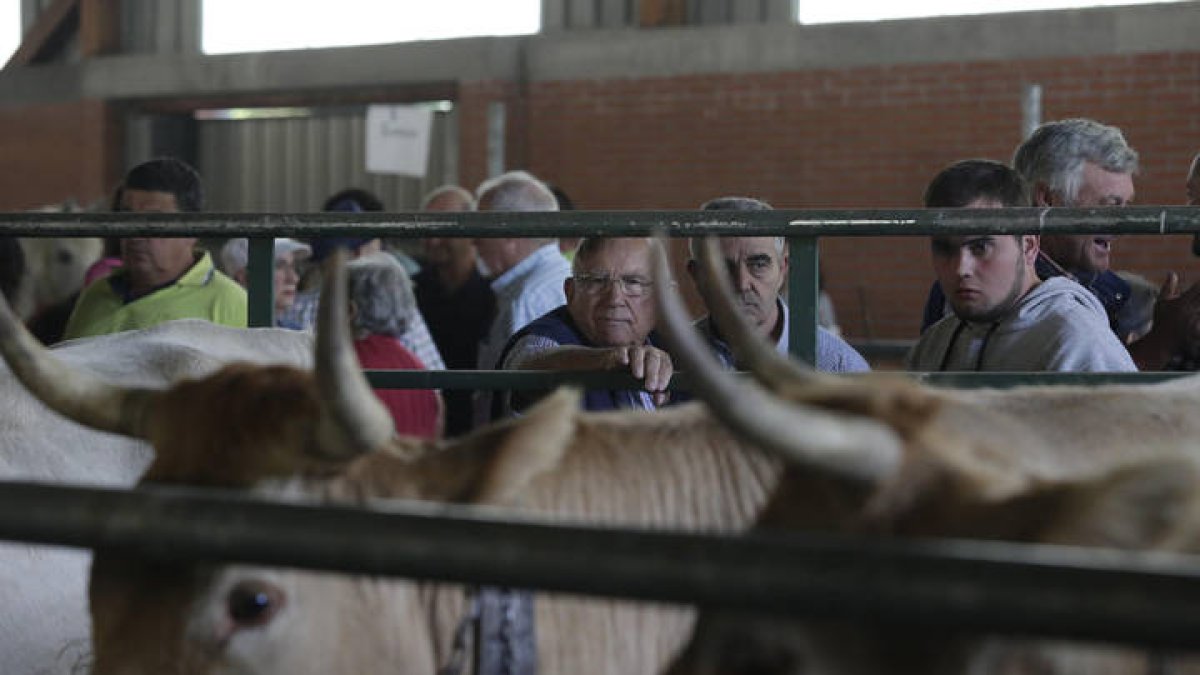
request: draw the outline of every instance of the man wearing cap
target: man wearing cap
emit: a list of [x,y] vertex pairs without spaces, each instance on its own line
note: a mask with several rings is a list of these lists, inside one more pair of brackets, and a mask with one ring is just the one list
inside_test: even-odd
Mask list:
[[[274,259],[275,263],[273,283],[274,295],[274,306],[277,326],[299,330],[300,326],[282,321],[281,317],[292,305],[296,299],[298,278],[297,264],[311,256],[311,249],[309,245],[287,238],[276,238],[274,242]],[[248,266],[248,240],[244,238],[230,239],[222,248],[219,255],[222,271],[244,287],[248,286],[247,270]]]
[[[247,323],[247,300],[244,288],[214,268],[210,254],[195,250],[195,238],[139,238],[121,240],[122,267],[91,285],[82,293],[67,323],[65,335],[68,339],[150,327],[174,319],[197,318],[235,327],[245,327]],[[199,175],[184,162],[170,157],[146,161],[130,170],[121,184],[119,209],[123,211],[167,213],[202,210],[203,194]]]

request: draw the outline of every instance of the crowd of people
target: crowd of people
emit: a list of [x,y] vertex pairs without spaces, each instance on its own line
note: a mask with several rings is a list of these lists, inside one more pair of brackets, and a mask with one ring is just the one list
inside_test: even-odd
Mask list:
[[[360,361],[368,368],[625,371],[643,384],[638,391],[586,391],[582,404],[589,410],[654,409],[687,398],[667,391],[674,370],[671,355],[657,337],[650,241],[642,238],[585,238],[567,247],[556,239],[501,236],[477,238],[427,238],[419,259],[386,248],[380,239],[324,237],[307,242],[276,238],[274,279],[276,326],[311,331],[320,299],[320,263],[337,249],[349,256],[350,317]],[[1183,291],[1173,273],[1156,293],[1111,270],[1112,235],[968,234],[930,237],[934,281],[924,311],[921,336],[907,358],[908,369],[926,371],[1112,371],[1195,369],[1200,353],[1200,284]],[[197,318],[237,327],[246,326],[247,240],[229,239],[214,259],[191,238],[129,238],[118,241],[90,276],[96,277],[71,304],[62,335],[66,339],[148,327],[174,318]],[[923,203],[930,208],[999,208],[1029,206],[1122,206],[1132,202],[1139,157],[1118,129],[1086,118],[1045,123],[1017,148],[1011,164],[978,158],[955,162],[931,178]],[[787,354],[790,316],[783,294],[788,274],[788,247],[782,237],[722,237],[720,247],[738,305],[751,326]],[[527,392],[378,391],[395,418],[398,432],[419,436],[458,435],[488,421],[521,413],[538,395]],[[522,170],[488,179],[474,191],[447,185],[427,194],[420,207],[429,211],[551,212],[573,207],[565,194]],[[115,211],[183,212],[204,209],[200,176],[183,161],[164,157],[133,167],[115,193]],[[816,368],[831,372],[868,371],[867,361],[833,331],[817,328]],[[329,197],[323,210],[347,212],[383,211],[386,207],[371,193],[351,188]],[[705,315],[695,323],[722,363],[730,369],[740,366],[716,324]],[[702,210],[765,210],[773,207],[752,197],[727,196],[699,205]],[[1200,205],[1200,154],[1185,179],[1189,205]],[[701,283],[694,258],[687,263],[695,284]]]

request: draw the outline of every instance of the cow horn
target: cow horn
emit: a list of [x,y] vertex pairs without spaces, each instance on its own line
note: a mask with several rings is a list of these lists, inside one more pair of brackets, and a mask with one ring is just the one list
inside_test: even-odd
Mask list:
[[891,428],[873,420],[848,416],[804,405],[784,403],[755,383],[740,383],[718,363],[705,342],[691,324],[686,311],[668,282],[669,270],[663,243],[660,237],[655,249],[655,289],[659,312],[659,327],[672,349],[672,353],[687,374],[694,394],[706,403],[715,415],[734,432],[768,450],[778,453],[788,460],[851,479],[877,482],[893,474],[901,460],[901,441]]
[[347,306],[347,292],[346,253],[337,250],[326,264],[318,312],[315,364],[315,377],[321,399],[322,411],[318,434],[318,448],[322,453],[335,458],[344,459],[376,450],[394,436],[394,423],[390,414],[373,392],[352,349]]
[[144,421],[159,393],[150,389],[121,387],[109,383],[85,370],[73,369],[40,344],[15,316],[7,302],[0,296],[0,351],[12,372],[35,397],[52,410],[82,425],[102,431],[138,438],[145,438]]
[[713,237],[706,237],[699,242],[698,251],[699,273],[703,282],[697,285],[713,320],[730,346],[738,361],[739,366],[750,372],[756,379],[773,391],[780,392],[800,384],[807,384],[824,378],[810,366],[782,355],[757,331],[751,327],[737,307],[725,271],[717,239]]

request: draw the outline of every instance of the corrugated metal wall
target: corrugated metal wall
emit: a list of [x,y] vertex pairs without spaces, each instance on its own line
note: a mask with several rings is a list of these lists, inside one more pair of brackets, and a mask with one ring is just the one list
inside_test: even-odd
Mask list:
[[307,212],[318,210],[325,199],[336,191],[351,186],[367,189],[379,196],[389,210],[416,210],[421,197],[436,186],[457,180],[457,159],[456,122],[453,110],[435,112],[428,170],[424,179],[366,173],[365,166],[365,107],[316,109],[307,117],[243,120],[203,120],[198,123],[198,168],[205,180],[210,211]]

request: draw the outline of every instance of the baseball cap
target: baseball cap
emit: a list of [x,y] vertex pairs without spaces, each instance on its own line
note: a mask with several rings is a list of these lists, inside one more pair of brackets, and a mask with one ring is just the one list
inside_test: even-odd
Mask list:
[[309,258],[312,254],[312,248],[307,244],[288,238],[276,238],[274,241],[274,255],[277,260],[280,258],[294,254],[298,254],[295,259],[300,260]]

